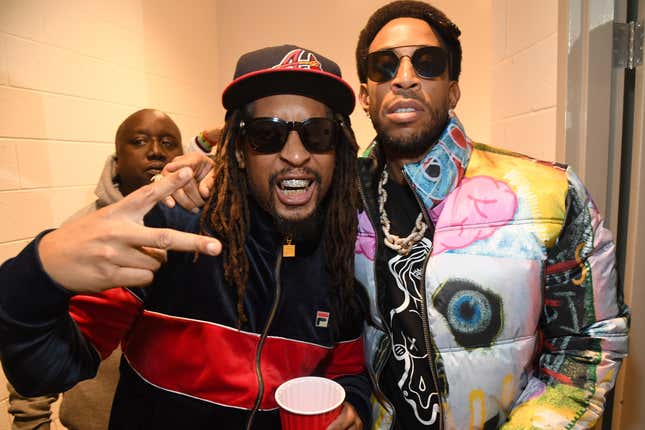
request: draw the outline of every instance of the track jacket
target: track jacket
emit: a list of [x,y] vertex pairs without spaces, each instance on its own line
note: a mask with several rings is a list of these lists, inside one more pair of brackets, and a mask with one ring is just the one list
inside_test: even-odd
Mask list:
[[[346,389],[346,399],[357,409],[365,424],[369,425],[369,381],[364,371],[361,331],[362,319],[356,318],[336,333],[332,332],[331,319],[337,317],[329,305],[329,276],[323,268],[323,243],[296,244],[296,258],[281,258],[281,237],[275,232],[269,215],[252,205],[250,233],[246,245],[251,268],[244,303],[248,321],[237,330],[236,292],[224,279],[221,257],[208,256],[168,252],[168,262],[156,273],[153,285],[147,288],[116,288],[95,296],[73,296],[52,281],[42,269],[37,252],[38,238],[0,268],[0,343],[5,374],[22,394],[31,395],[63,391],[81,380],[93,377],[101,358],[105,358],[120,342],[124,355],[121,364],[121,377],[113,405],[110,429],[245,429],[280,429],[278,411],[273,395],[278,385],[290,378],[308,375],[323,375],[337,380]],[[170,209],[158,205],[145,219],[147,225],[199,232],[199,217],[180,208]]]
[[[109,357],[102,361],[96,377],[78,384],[65,393],[60,406],[59,415],[61,423],[67,428],[74,430],[80,429],[87,430],[103,430],[107,428],[109,420],[110,410],[119,375],[119,364],[121,353],[117,348]],[[45,396],[32,397],[26,398],[17,393],[12,386],[8,383],[9,397],[9,412],[15,417],[12,426],[12,430],[49,430],[51,418],[51,404],[57,400],[58,393]],[[116,180],[116,157],[113,153],[107,157],[95,190],[96,200],[72,215],[65,223],[117,202],[123,198]]]
[[[613,386],[621,361],[627,351],[628,312],[617,285],[613,241],[584,186],[570,168],[470,142],[457,118],[451,119],[435,147],[421,161],[404,166],[404,177],[416,195],[427,223],[432,222],[435,227],[431,253],[425,263],[418,300],[422,301],[425,340],[428,345],[430,366],[444,392],[440,392],[442,429],[473,429],[590,428],[602,413],[605,393]],[[368,290],[373,323],[365,327],[366,355],[370,374],[376,382],[392,348],[377,302],[387,287],[379,273],[385,262],[382,255],[383,237],[378,214],[377,183],[385,162],[376,142],[367,157],[360,160],[361,193],[367,210],[359,214],[359,231],[356,246],[356,277]],[[393,410],[377,386],[373,412],[374,429],[391,429]],[[401,380],[402,385],[416,382]]]

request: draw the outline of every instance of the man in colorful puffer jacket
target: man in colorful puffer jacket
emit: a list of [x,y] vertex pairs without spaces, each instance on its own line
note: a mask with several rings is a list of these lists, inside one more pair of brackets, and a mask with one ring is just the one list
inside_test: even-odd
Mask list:
[[365,208],[360,212],[355,261],[356,278],[367,287],[371,305],[371,320],[365,331],[367,364],[374,383],[373,416],[375,429],[472,429],[591,428],[602,414],[605,395],[613,386],[622,359],[627,353],[628,312],[617,284],[613,241],[585,187],[570,168],[471,142],[453,111],[460,97],[458,80],[461,60],[460,31],[442,12],[423,2],[397,1],[374,12],[359,38],[356,55],[361,86],[359,99],[378,134],[359,165],[360,186]]

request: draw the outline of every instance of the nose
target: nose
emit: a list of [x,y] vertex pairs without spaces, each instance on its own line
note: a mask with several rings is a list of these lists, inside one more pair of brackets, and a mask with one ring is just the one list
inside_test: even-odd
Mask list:
[[280,152],[280,158],[292,166],[301,166],[305,164],[310,160],[311,156],[310,152],[305,147],[301,140],[300,135],[295,130],[291,130],[288,136],[285,144]]
[[406,56],[400,57],[400,63],[395,76],[391,82],[394,91],[403,90],[416,89],[420,87],[419,79],[414,69],[410,57]]
[[148,146],[147,157],[150,159],[166,159],[166,154],[163,148],[163,146],[160,140],[156,138],[153,138]]

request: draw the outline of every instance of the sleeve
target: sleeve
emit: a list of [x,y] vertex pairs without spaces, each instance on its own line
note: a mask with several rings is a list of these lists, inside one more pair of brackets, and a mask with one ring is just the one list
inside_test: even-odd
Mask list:
[[371,410],[370,397],[372,389],[371,383],[365,366],[364,357],[362,332],[364,320],[364,312],[351,312],[352,317],[344,319],[339,330],[339,341],[333,349],[331,358],[325,372],[324,376],[335,380],[342,385],[346,393],[346,401],[354,407],[362,420],[364,430],[371,428]]
[[0,266],[0,353],[5,374],[17,391],[26,396],[35,396],[66,391],[80,381],[94,377],[102,356],[107,356],[110,350],[114,349],[137,313],[137,307],[133,305],[132,293],[124,294],[122,289],[113,289],[96,296],[75,296],[53,281],[44,270],[38,254],[38,244],[45,231],[28,245],[19,255]]
[[205,132],[201,132],[196,136],[195,136],[189,140],[188,145],[186,145],[186,153],[193,152],[201,152],[206,154],[210,153],[211,150],[214,146],[212,142],[205,138]]
[[555,245],[549,251],[544,278],[544,304],[540,322],[542,338],[536,373],[528,382],[503,429],[555,428],[584,429],[592,428],[603,412],[605,395],[613,387],[622,360],[627,354],[629,312],[623,301],[622,290],[618,284],[615,263],[615,247],[610,233],[603,225],[603,221],[587,191],[573,172],[568,169],[569,183],[566,218]]
[[18,393],[11,384],[7,383],[7,388],[9,395],[9,406],[8,410],[13,419],[12,430],[49,430],[51,421],[51,404],[57,400],[59,395],[55,394],[45,396],[33,397],[25,397]]

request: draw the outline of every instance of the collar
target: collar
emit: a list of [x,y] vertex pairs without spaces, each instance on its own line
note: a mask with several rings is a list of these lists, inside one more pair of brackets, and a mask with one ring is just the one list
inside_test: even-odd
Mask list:
[[462,125],[456,116],[452,116],[438,141],[420,161],[407,164],[402,168],[404,174],[416,193],[421,199],[426,210],[430,211],[447,197],[459,184],[465,172],[472,150],[472,143],[466,135]]
[[[422,202],[434,222],[442,208],[440,203],[456,188],[464,174],[472,152],[472,143],[466,135],[462,125],[454,114],[450,119],[437,142],[425,156],[418,162],[405,165],[403,170],[407,180]],[[378,221],[377,184],[382,170],[385,166],[385,158],[378,141],[374,139],[359,159],[359,176],[363,199],[371,219],[376,223]]]

